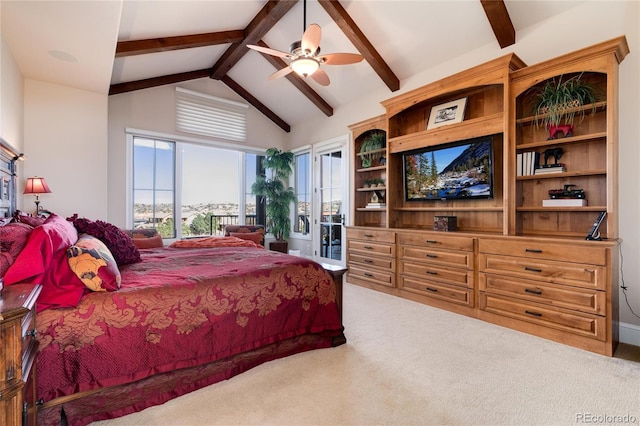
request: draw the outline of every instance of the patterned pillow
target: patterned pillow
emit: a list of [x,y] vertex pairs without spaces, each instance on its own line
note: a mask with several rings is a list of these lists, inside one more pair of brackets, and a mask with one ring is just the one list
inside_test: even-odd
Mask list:
[[114,225],[100,220],[92,221],[85,218],[79,218],[77,214],[66,219],[71,221],[79,233],[85,233],[94,236],[103,242],[111,252],[118,266],[140,262],[142,260],[140,254],[131,237],[122,230]]
[[0,277],[5,275],[6,271],[16,258],[26,244],[33,227],[23,223],[11,223],[0,227]]
[[35,227],[42,225],[46,220],[46,218],[41,216],[33,216],[20,212],[16,212],[14,217],[16,221],[22,223]]
[[120,288],[121,280],[121,274],[115,261],[112,254],[104,243],[97,238],[87,234],[81,234],[77,242],[67,249],[67,255],[70,268],[84,284],[87,288],[93,291],[115,291]]

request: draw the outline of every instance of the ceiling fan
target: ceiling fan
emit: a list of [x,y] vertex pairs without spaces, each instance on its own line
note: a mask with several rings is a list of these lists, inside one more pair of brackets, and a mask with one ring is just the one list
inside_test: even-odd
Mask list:
[[311,76],[316,82],[324,86],[328,86],[330,82],[329,78],[326,72],[320,68],[320,64],[333,65],[344,65],[356,63],[362,61],[363,57],[359,54],[349,53],[340,53],[320,54],[320,43],[322,31],[319,25],[313,23],[306,28],[306,0],[304,0],[303,36],[301,40],[292,43],[289,49],[289,53],[257,45],[246,45],[252,49],[267,54],[287,59],[291,61],[287,66],[272,74],[267,78],[270,80],[285,76],[293,72],[303,77]]

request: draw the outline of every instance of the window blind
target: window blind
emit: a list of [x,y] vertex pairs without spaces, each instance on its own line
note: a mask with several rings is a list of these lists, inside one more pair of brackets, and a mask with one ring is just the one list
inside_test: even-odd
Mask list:
[[176,92],[176,127],[178,131],[241,142],[246,142],[246,114],[248,105],[177,87]]

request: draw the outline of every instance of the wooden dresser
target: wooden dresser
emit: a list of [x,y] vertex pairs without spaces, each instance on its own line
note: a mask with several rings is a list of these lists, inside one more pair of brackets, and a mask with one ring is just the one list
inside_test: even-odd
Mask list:
[[41,290],[41,286],[33,284],[16,284],[6,287],[0,291],[0,424],[9,426],[26,425],[36,425],[35,390],[36,392],[34,363],[37,351],[36,328],[36,316],[35,305]]
[[389,230],[373,229],[361,229],[347,228],[347,245],[348,281],[367,287],[381,291],[394,294],[395,290],[395,279],[396,265],[395,254],[396,250],[395,241],[395,232]]
[[[624,35],[530,66],[511,53],[382,101],[387,114],[352,124],[352,198],[353,220],[347,230],[349,282],[612,357],[618,340],[619,297],[618,160],[618,84],[619,66],[630,50]],[[541,124],[553,115],[551,111],[540,107],[541,94],[563,81],[581,82],[594,96],[589,100],[556,105],[577,119],[563,122],[563,131]],[[386,134],[386,148],[374,151],[377,162],[365,162],[367,141]],[[433,127],[433,118],[452,105],[462,106],[459,118]]]

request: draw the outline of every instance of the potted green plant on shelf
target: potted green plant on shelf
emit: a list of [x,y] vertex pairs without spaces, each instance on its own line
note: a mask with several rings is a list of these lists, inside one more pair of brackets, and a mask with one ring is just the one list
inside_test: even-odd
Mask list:
[[588,82],[583,80],[582,73],[563,80],[563,75],[548,80],[535,90],[533,107],[536,125],[545,127],[549,132],[549,139],[553,139],[560,133],[565,137],[572,136],[576,113],[583,121],[586,109],[582,107],[592,104],[591,112],[595,112],[597,99],[595,87]]
[[283,151],[276,148],[268,148],[262,164],[269,176],[257,176],[256,181],[251,188],[253,194],[263,197],[266,201],[266,230],[274,235],[275,241],[270,243],[270,250],[288,253],[288,238],[290,234],[291,223],[290,216],[290,207],[296,200],[295,192],[288,185],[288,179],[292,172],[292,166],[294,159],[293,153],[289,151]]
[[365,168],[371,167],[373,163],[373,160],[381,156],[379,152],[374,152],[380,150],[386,146],[386,137],[384,132],[373,132],[365,138],[361,146],[360,150],[360,154],[362,162],[362,167]]

